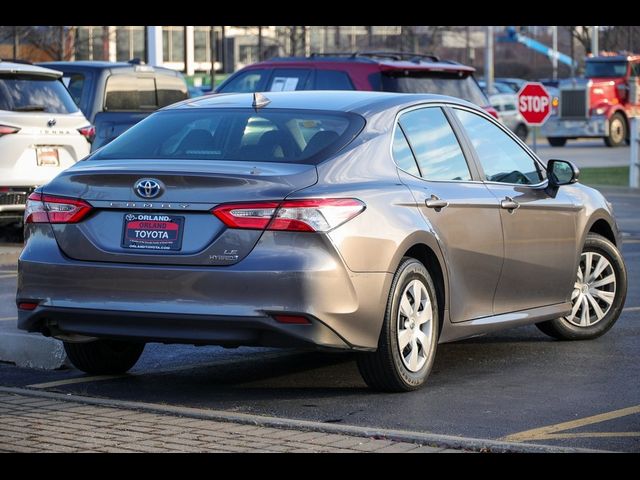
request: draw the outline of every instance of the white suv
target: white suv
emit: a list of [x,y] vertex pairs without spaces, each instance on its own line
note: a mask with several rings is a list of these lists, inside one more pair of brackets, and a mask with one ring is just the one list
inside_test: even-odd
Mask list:
[[31,65],[0,61],[0,225],[21,221],[27,196],[35,187],[46,183],[62,171],[88,155],[95,131],[75,104],[61,81],[62,72]]

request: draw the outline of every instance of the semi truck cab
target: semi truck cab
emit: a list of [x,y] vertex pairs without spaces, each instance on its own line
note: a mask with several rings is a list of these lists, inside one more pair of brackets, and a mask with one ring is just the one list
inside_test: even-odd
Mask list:
[[551,146],[564,146],[568,139],[587,138],[602,138],[607,146],[616,147],[629,143],[629,118],[640,115],[640,55],[617,55],[604,54],[587,58],[585,64],[585,74],[583,78],[573,78],[562,80],[559,85],[559,104],[548,120],[541,128],[541,135],[546,136]]

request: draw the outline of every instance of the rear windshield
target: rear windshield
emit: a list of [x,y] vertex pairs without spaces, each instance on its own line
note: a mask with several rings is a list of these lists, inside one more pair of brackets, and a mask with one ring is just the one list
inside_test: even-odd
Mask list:
[[487,106],[489,103],[476,82],[471,75],[460,77],[458,73],[424,72],[410,72],[406,74],[404,69],[399,71],[388,71],[382,73],[382,91],[406,93],[426,93],[446,95],[463,99],[480,106]]
[[152,76],[138,76],[123,74],[109,76],[106,85],[104,111],[148,111],[157,109],[188,98],[188,92],[186,82],[181,78],[164,75]]
[[318,163],[344,146],[358,134],[365,122],[363,118],[355,114],[301,110],[274,110],[257,111],[250,109],[199,109],[195,111],[170,110],[156,113],[133,127],[92,156],[91,160],[110,159],[183,159],[307,163]]
[[41,112],[63,114],[77,112],[78,108],[62,83],[58,79],[45,78],[37,76],[13,75],[1,74],[0,79],[0,110],[20,112]]

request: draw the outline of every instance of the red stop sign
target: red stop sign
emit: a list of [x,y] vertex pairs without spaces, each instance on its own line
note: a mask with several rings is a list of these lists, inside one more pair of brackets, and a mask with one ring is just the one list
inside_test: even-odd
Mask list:
[[548,118],[551,112],[550,98],[549,94],[542,83],[530,82],[523,85],[518,94],[518,109],[527,124],[533,126],[542,125]]

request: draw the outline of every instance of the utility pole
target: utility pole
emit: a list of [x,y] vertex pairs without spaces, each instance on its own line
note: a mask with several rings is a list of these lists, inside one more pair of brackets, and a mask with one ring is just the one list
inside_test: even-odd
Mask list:
[[494,80],[494,49],[493,26],[486,26],[485,57],[485,71],[484,71],[486,87],[488,92],[492,91]]
[[258,61],[262,61],[263,59],[263,37],[262,26],[258,26]]
[[592,55],[597,56],[598,56],[599,52],[599,26],[592,26],[591,51]]
[[210,26],[210,52],[211,72],[210,71],[212,91],[213,92],[215,88],[215,74],[216,52],[216,34],[214,26]]
[[574,36],[572,31],[570,31],[570,56],[572,61],[571,66],[571,71],[570,75],[572,78],[575,77],[576,73],[575,48],[574,50]]
[[18,33],[17,26],[13,26],[13,58],[14,60],[18,59],[19,53],[19,38]]
[[552,39],[553,45],[553,55],[552,59],[553,73],[553,79],[557,81],[558,75],[558,27],[553,25],[552,29],[553,41]]

